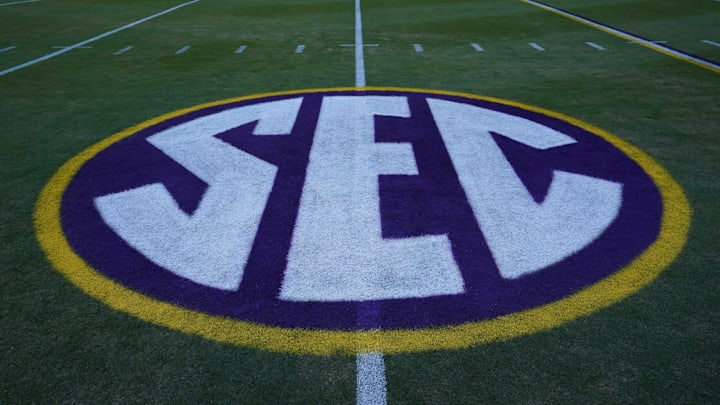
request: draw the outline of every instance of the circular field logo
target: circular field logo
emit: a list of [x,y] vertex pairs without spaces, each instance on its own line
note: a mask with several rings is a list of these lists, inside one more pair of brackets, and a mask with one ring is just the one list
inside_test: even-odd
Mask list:
[[686,239],[691,211],[677,183],[645,154],[600,129],[559,114],[516,103],[458,93],[408,89],[370,88],[366,89],[322,89],[259,95],[207,104],[168,114],[121,132],[93,146],[66,163],[47,185],[38,202],[35,219],[38,238],[52,263],[75,284],[112,307],[158,324],[220,341],[279,351],[322,354],[372,351],[394,352],[463,347],[547,329],[610,305],[647,284],[678,255]]

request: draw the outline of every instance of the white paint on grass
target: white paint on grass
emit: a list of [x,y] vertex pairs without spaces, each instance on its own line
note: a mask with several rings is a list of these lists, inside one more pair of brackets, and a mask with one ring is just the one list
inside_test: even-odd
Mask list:
[[387,386],[385,371],[384,358],[382,353],[373,352],[358,354],[356,358],[357,378],[357,394],[356,403],[359,405],[382,405],[387,403],[386,384]]
[[545,49],[541,46],[538,44],[534,42],[530,42],[529,44],[530,46],[538,51],[545,51]]
[[472,43],[470,44],[473,49],[474,49],[478,52],[484,52],[484,48],[478,44],[476,43]]
[[237,290],[242,280],[244,269],[252,247],[260,220],[275,180],[276,166],[238,149],[219,139],[216,135],[245,124],[257,122],[253,135],[272,136],[290,134],[303,98],[283,100],[234,108],[204,117],[170,128],[149,137],[147,141],[207,184],[208,188],[195,212],[190,215],[182,211],[163,183],[156,183],[125,191],[96,198],[95,204],[103,219],[120,237],[154,263],[178,276],[209,287],[225,290]]
[[178,55],[182,54],[186,52],[190,49],[191,49],[191,46],[187,45],[185,45],[176,51],[175,54]]
[[427,99],[429,106],[474,214],[502,277],[510,280],[539,271],[568,257],[591,243],[604,232],[617,216],[622,202],[622,185],[607,180],[556,170],[543,202],[536,202],[494,139],[492,133],[498,134],[535,149],[545,150],[577,143],[574,139],[551,128],[526,119],[471,105],[436,99]]
[[406,118],[411,117],[407,97],[381,96],[326,96],[322,102],[292,241],[279,298],[288,301],[351,301],[411,298],[464,293],[464,282],[454,258],[447,234],[391,239],[383,238],[380,213],[378,175],[417,175],[418,171],[412,145],[406,142],[375,142],[375,117],[379,115]]
[[127,46],[114,52],[113,55],[120,55],[129,51],[135,47],[133,46]]
[[235,54],[240,54],[244,52],[247,48],[247,46],[246,45],[242,45],[235,50]]
[[355,0],[355,68],[355,77],[356,87],[360,88],[366,86],[365,70],[364,57],[363,36],[362,20],[360,0]]
[[421,45],[421,44],[413,44],[414,49],[416,53],[421,53],[425,51]]
[[600,45],[593,42],[585,42],[587,45],[591,47],[600,51],[604,51],[607,49]]
[[304,44],[301,44],[297,46],[295,52],[297,54],[302,54],[304,52],[305,46]]
[[[700,42],[705,43],[716,47],[720,47],[720,43],[709,40],[703,40]],[[716,1],[720,1],[720,0],[716,0]]]
[[[358,353],[356,359],[357,380],[356,385],[357,389],[356,402],[359,405],[385,405],[387,401],[386,375],[384,361],[382,353]],[[355,84],[358,89],[366,86],[362,18],[361,7],[360,0],[355,0]],[[375,43],[370,46],[377,46]]]
[[41,0],[22,0],[24,1],[19,1],[7,3],[0,4],[0,7],[5,6],[13,5],[18,4],[29,3],[34,2],[38,2]]
[[[78,46],[80,47],[76,47],[76,49],[90,49],[93,47],[89,46]],[[54,46],[51,48],[56,49],[64,49],[69,47],[67,46]]]
[[519,0],[523,2],[583,24],[610,34],[642,45],[643,46],[672,57],[678,59],[706,68],[720,74],[720,64],[709,60],[703,59],[663,45],[654,41],[649,41],[635,35],[583,17],[549,5],[538,2],[534,0]]
[[104,38],[119,32],[133,27],[161,16],[172,12],[189,5],[199,2],[201,0],[193,0],[173,7],[152,15],[133,22],[83,41],[73,45],[49,54],[22,64],[0,71],[0,76],[2,76],[50,59],[66,53]]
[[0,53],[6,52],[11,50],[16,49],[16,46],[10,46],[0,49]]

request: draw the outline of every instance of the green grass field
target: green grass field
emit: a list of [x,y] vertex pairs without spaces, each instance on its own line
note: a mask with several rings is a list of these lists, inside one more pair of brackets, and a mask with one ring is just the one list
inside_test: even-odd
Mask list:
[[[224,344],[167,329],[115,311],[75,287],[48,262],[36,239],[32,216],[39,193],[61,165],[86,148],[122,130],[162,114],[216,100],[268,92],[355,85],[355,55],[353,46],[355,27],[354,3],[347,0],[202,0],[51,59],[0,76],[0,177],[2,184],[0,219],[0,403],[353,403],[356,399],[356,364],[353,356],[292,355]],[[364,43],[364,51],[367,85],[447,90],[500,98],[556,111],[600,127],[642,149],[668,171],[682,187],[693,210],[690,233],[683,251],[656,281],[616,305],[548,331],[466,349],[386,355],[388,404],[510,403],[720,403],[720,196],[720,73],[666,55],[518,1],[363,0],[362,7]],[[101,34],[180,4],[169,0],[44,0],[0,7],[0,51],[0,70],[8,69]],[[720,61],[720,33],[720,1],[552,0],[554,6],[712,61]],[[587,46],[586,41],[601,45],[604,51]],[[483,53],[471,48],[470,43],[481,44]],[[186,44],[192,47],[182,54],[175,53]],[[530,47],[530,42],[543,46],[544,52]]]

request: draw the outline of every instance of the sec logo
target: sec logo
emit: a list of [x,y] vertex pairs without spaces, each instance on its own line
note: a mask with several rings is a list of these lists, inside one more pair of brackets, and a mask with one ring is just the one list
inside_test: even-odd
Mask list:
[[647,284],[680,253],[688,232],[690,209],[680,188],[664,170],[643,153],[610,134],[569,117],[517,103],[459,93],[409,89],[371,88],[363,89],[322,89],[268,94],[222,101],[175,112],[133,127],[96,144],[66,163],[49,182],[39,199],[36,211],[36,234],[51,262],[76,285],[114,308],[158,324],[224,342],[284,352],[325,354],[371,351],[395,352],[464,347],[547,329],[612,304]]

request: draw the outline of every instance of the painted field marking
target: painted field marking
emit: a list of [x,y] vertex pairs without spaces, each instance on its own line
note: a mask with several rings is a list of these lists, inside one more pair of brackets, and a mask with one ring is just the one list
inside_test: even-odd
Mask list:
[[358,354],[356,358],[357,376],[357,394],[356,403],[359,405],[373,405],[386,404],[387,401],[385,368],[383,354],[375,352],[369,353]]
[[9,3],[0,4],[0,8],[2,6],[6,6],[18,4],[34,2],[38,2],[41,0],[24,0],[22,1],[11,2]]
[[476,43],[472,43],[469,45],[478,52],[484,52],[484,48],[478,44]]
[[[68,46],[53,46],[52,49],[64,49],[70,47]],[[89,46],[79,46],[74,49],[90,49],[93,47]]]
[[114,52],[113,55],[119,55],[124,53],[132,49],[133,49],[134,46],[127,46]]
[[421,44],[413,44],[414,49],[416,53],[421,53],[425,51],[421,45]]
[[244,52],[247,48],[247,46],[246,45],[242,45],[236,49],[234,53],[236,54],[240,54]]
[[179,55],[184,53],[191,49],[191,46],[187,45],[186,45],[182,47],[175,52],[175,55]]
[[304,44],[301,44],[297,46],[295,52],[296,54],[300,54],[304,52],[305,46]]
[[607,33],[623,39],[636,42],[647,48],[677,59],[708,69],[716,73],[720,73],[720,64],[684,52],[664,45],[653,42],[635,35],[586,18],[552,6],[533,0],[519,0],[525,3],[553,13]]
[[[710,40],[703,40],[700,42],[708,44],[713,46],[720,47],[720,43],[715,42]],[[716,1],[720,1],[720,0],[714,0]]]
[[593,42],[586,42],[584,43],[591,47],[600,51],[604,51],[607,49],[600,45]]
[[[383,353],[379,352],[367,353],[362,353],[358,352],[356,356],[356,371],[357,375],[356,388],[356,403],[360,405],[386,405],[387,399],[386,376]],[[361,7],[360,0],[355,0],[355,87],[362,88],[366,86],[366,81],[362,21]]]
[[529,45],[538,51],[545,51],[545,48],[544,48],[538,44],[534,42],[530,42]]
[[83,41],[76,44],[41,57],[7,69],[0,71],[0,76],[5,75],[35,64],[55,57],[63,54],[114,34],[124,30],[138,25],[186,6],[199,2],[201,0],[191,0],[191,1],[178,5],[152,15],[133,22]]
[[355,0],[355,53],[355,65],[356,69],[355,76],[356,87],[365,87],[366,83],[365,72],[364,56],[363,37],[362,20],[360,0]]
[[[651,41],[647,41],[654,44],[664,44],[668,43],[668,41],[662,40],[655,40]],[[638,44],[642,45],[642,43],[637,41],[628,41],[629,44]]]
[[[379,47],[379,44],[362,44],[363,47]],[[356,47],[356,45],[354,44],[341,44],[340,47]]]
[[7,47],[0,49],[0,53],[6,52],[12,50],[16,48],[16,46],[11,46]]

